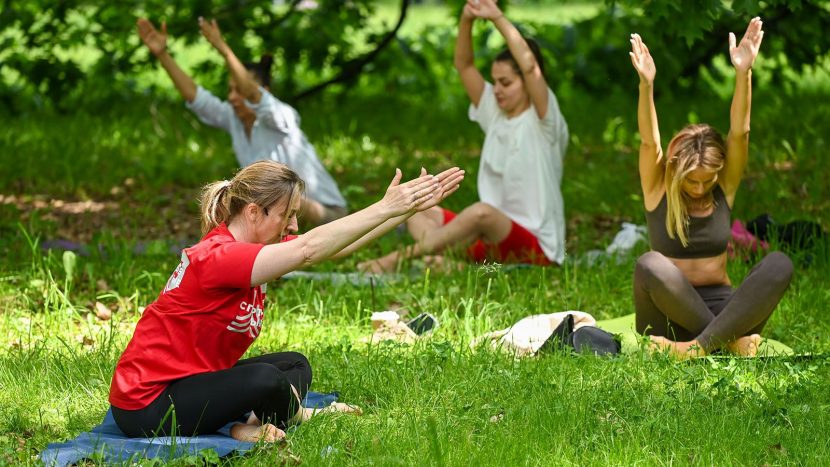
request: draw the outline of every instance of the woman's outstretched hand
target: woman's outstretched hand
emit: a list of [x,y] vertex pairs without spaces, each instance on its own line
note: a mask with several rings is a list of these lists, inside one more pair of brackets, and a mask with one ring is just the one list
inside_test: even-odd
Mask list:
[[641,83],[649,84],[653,84],[656,74],[656,68],[648,48],[639,35],[640,34],[631,34],[630,42],[633,50],[629,53],[632,63],[640,78]]
[[152,22],[145,18],[138,18],[136,23],[139,36],[142,41],[147,47],[153,55],[158,56],[166,51],[167,37],[167,31],[166,22],[161,22],[161,31],[156,29]]
[[423,175],[417,178],[401,184],[402,173],[400,169],[396,169],[396,174],[389,186],[384,197],[380,202],[388,212],[390,218],[406,214],[416,210],[423,204],[433,199],[439,192],[441,185],[437,177],[430,175]]
[[228,46],[222,37],[221,32],[215,19],[209,21],[200,16],[198,19],[198,23],[202,34],[215,49],[221,53],[223,53]]
[[467,0],[467,4],[465,6],[465,11],[468,7],[472,14],[476,17],[493,21],[505,15],[501,11],[494,0]]
[[[465,176],[465,172],[457,167],[453,167],[442,172],[435,176],[440,185],[434,196],[418,206],[416,211],[424,211],[438,205],[458,189]],[[427,174],[426,169],[422,168],[421,175],[424,176]]]
[[733,33],[729,32],[729,50],[731,61],[736,70],[745,72],[751,69],[758,54],[763,37],[762,22],[759,17],[755,17],[750,22],[744,35],[739,44],[736,45],[736,37]]

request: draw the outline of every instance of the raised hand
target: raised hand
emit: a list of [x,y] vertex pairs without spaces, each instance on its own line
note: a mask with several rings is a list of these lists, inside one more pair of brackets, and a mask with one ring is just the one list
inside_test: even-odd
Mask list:
[[479,18],[486,19],[494,21],[500,17],[504,16],[494,0],[467,0],[467,3],[464,9],[469,8],[473,15]]
[[650,54],[649,50],[639,35],[640,34],[631,34],[630,42],[633,50],[629,53],[633,65],[639,76],[642,83],[653,84],[656,73],[656,68],[653,59]]
[[464,20],[473,20],[477,17],[473,11],[470,6],[469,2],[465,4],[462,10],[461,19]]
[[142,41],[148,48],[153,55],[158,56],[166,51],[167,37],[167,31],[166,22],[162,22],[160,31],[156,29],[152,22],[145,18],[138,18],[136,23],[138,34]]
[[[440,186],[434,196],[426,199],[423,203],[419,204],[416,209],[418,211],[424,211],[438,205],[458,189],[465,176],[465,172],[457,167],[453,167],[442,172],[435,176],[438,181]],[[421,175],[423,176],[427,174],[426,169],[422,168]]]
[[221,32],[215,19],[209,21],[200,16],[198,19],[198,23],[202,34],[213,47],[221,53],[223,53],[227,45],[222,37]]
[[762,22],[759,17],[755,17],[750,22],[744,35],[739,44],[736,45],[736,37],[733,33],[729,32],[729,50],[731,61],[736,70],[741,71],[747,71],[751,69],[758,54],[763,37]]
[[402,174],[401,170],[396,168],[396,174],[389,186],[381,202],[388,211],[390,217],[395,217],[406,214],[416,209],[422,204],[433,198],[441,187],[440,182],[432,175],[424,175],[400,185]]

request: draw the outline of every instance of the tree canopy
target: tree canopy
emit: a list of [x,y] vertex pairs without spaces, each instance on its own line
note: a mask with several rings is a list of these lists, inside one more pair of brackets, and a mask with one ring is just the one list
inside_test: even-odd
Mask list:
[[[166,20],[171,38],[189,46],[201,40],[196,22],[198,15],[217,19],[227,40],[240,57],[256,58],[265,53],[274,54],[280,91],[290,101],[308,97],[333,84],[352,83],[366,75],[384,91],[403,87],[419,91],[434,91],[450,64],[456,32],[450,27],[437,27],[415,37],[403,37],[398,31],[406,19],[410,0],[397,0],[398,21],[382,29],[371,20],[381,2],[388,5],[394,0],[319,0],[312,5],[298,0],[275,2],[244,0],[221,2],[206,0],[135,0],[127,2],[28,0],[22,3],[5,0],[0,17],[0,98],[8,109],[17,110],[37,105],[64,111],[107,101],[120,95],[143,92],[142,84],[133,79],[138,71],[155,65],[133,31],[136,18],[143,15],[158,23]],[[702,71],[717,77],[716,57],[724,54],[730,30],[741,35],[749,17],[761,15],[765,24],[764,57],[776,80],[783,79],[787,71],[813,65],[826,58],[830,39],[824,32],[830,29],[830,0],[782,0],[752,1],[688,0],[681,2],[666,0],[605,0],[596,16],[564,25],[526,22],[519,27],[536,37],[556,72],[553,81],[595,92],[603,92],[620,84],[618,77],[631,74],[627,60],[628,34],[638,31],[652,47],[663,80],[687,87],[699,86]],[[223,71],[204,59],[190,71],[215,83],[224,79]],[[447,14],[457,17],[464,0],[448,0]]]

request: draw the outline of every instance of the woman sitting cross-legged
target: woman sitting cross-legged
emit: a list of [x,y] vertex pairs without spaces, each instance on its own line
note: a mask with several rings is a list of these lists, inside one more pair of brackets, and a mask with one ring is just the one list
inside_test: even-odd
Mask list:
[[258,160],[272,160],[286,164],[306,182],[307,195],[301,202],[300,220],[306,227],[319,225],[348,214],[347,204],[336,183],[320,161],[315,150],[300,127],[300,116],[295,109],[275,96],[271,89],[271,56],[263,56],[258,63],[242,63],[224,39],[215,20],[209,21],[200,17],[198,22],[202,35],[225,60],[229,73],[227,100],[223,100],[196,84],[190,76],[181,69],[167,49],[167,28],[164,22],[158,30],[147,18],[138,18],[137,23],[138,34],[148,49],[159,61],[189,108],[206,124],[226,131],[231,137],[233,149],[240,165],[244,167]]
[[631,60],[640,77],[638,118],[641,140],[639,166],[651,251],[638,258],[634,274],[634,297],[637,332],[650,335],[655,346],[682,358],[702,355],[720,349],[747,356],[756,355],[761,339],[759,334],[790,283],[793,267],[789,258],[781,252],[772,252],[752,269],[738,288],[734,290],[727,274],[727,244],[731,235],[730,214],[748,158],[751,92],[751,70],[763,37],[761,19],[753,18],[739,44],[730,32],[729,47],[731,60],[736,72],[736,81],[730,114],[730,129],[726,141],[710,126],[702,124],[686,126],[672,138],[663,157],[653,97],[653,86],[656,69],[648,48],[636,33],[631,36]]
[[[465,249],[467,258],[474,261],[517,262],[545,265],[563,262],[565,254],[565,226],[563,200],[561,192],[562,160],[568,141],[568,129],[553,93],[545,81],[542,58],[536,42],[526,40],[503,14],[493,0],[469,0],[463,9],[455,53],[455,66],[472,104],[469,114],[485,133],[477,185],[480,200],[458,213],[437,207],[421,212],[407,221],[407,228],[416,243],[409,248],[360,265],[361,270],[376,272],[394,271],[401,259],[442,252],[455,248]],[[491,67],[493,84],[486,82],[474,64],[472,44],[472,26],[476,18],[492,21],[505,40],[509,48],[497,56]]]
[[202,241],[182,252],[181,261],[157,299],[146,308],[114,372],[109,398],[116,424],[130,438],[177,434],[186,436],[211,433],[252,410],[248,423],[236,423],[230,431],[234,439],[272,441],[285,435],[281,428],[310,416],[300,405],[313,379],[310,364],[302,354],[290,351],[239,360],[260,333],[263,320],[266,283],[296,269],[346,255],[396,227],[418,211],[431,208],[457,189],[464,173],[455,167],[435,176],[425,174],[401,185],[399,170],[381,200],[366,208],[297,236],[288,236],[297,230],[297,216],[303,196],[304,182],[288,166],[272,161],[258,161],[240,170],[232,180],[208,184],[202,196]]

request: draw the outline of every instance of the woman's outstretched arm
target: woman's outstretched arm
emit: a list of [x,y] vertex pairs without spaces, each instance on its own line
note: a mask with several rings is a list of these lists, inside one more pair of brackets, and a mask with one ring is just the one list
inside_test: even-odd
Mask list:
[[160,31],[156,29],[152,22],[145,18],[139,18],[136,23],[139,36],[150,51],[159,61],[173,82],[180,95],[188,102],[192,102],[196,98],[197,87],[190,76],[183,71],[169,54],[167,50],[167,31],[166,22],[162,22]]
[[478,107],[479,102],[485,85],[485,80],[475,66],[474,61],[474,56],[472,44],[472,28],[475,17],[470,8],[470,4],[466,4],[463,9],[459,24],[458,36],[457,38],[454,57],[454,65],[458,72],[467,94],[474,106]]
[[751,69],[758,54],[763,35],[761,18],[755,17],[750,22],[744,35],[739,44],[736,44],[736,36],[731,32],[729,36],[729,49],[731,61],[736,71],[736,82],[730,112],[730,127],[727,139],[727,157],[721,184],[731,207],[733,201],[747,163],[750,126],[751,100]]
[[223,39],[217,23],[215,19],[209,21],[199,16],[199,26],[202,34],[214,48],[222,55],[225,60],[232,78],[239,93],[247,100],[252,103],[258,103],[261,97],[260,86],[237,57],[227,43]]
[[534,54],[519,31],[504,15],[493,0],[469,0],[467,5],[476,16],[490,20],[496,27],[504,38],[511,53],[519,67],[522,74],[527,92],[539,118],[544,119],[548,110],[548,87],[543,74]]
[[441,185],[435,176],[431,175],[422,176],[405,183],[400,183],[402,176],[400,170],[396,170],[396,174],[382,199],[362,210],[315,228],[292,241],[267,245],[261,249],[254,262],[251,278],[251,286],[256,286],[274,279],[294,270],[315,264],[331,257],[390,219],[416,212],[422,204],[427,203],[440,192]]
[[[432,198],[418,207],[417,211],[413,211],[404,215],[392,218],[388,220],[331,257],[333,259],[340,259],[348,256],[379,238],[404,222],[417,212],[423,211],[438,205],[459,188],[460,184],[464,177],[464,171],[455,166],[438,174],[436,177],[441,186]],[[422,169],[421,175],[426,176],[426,170]]]
[[660,162],[663,156],[653,91],[656,68],[648,48],[638,34],[632,34],[630,40],[632,50],[629,54],[633,65],[639,76],[638,125],[641,140],[639,154],[639,171],[644,200],[647,210],[656,207],[647,201],[660,195],[663,188],[663,172]]

